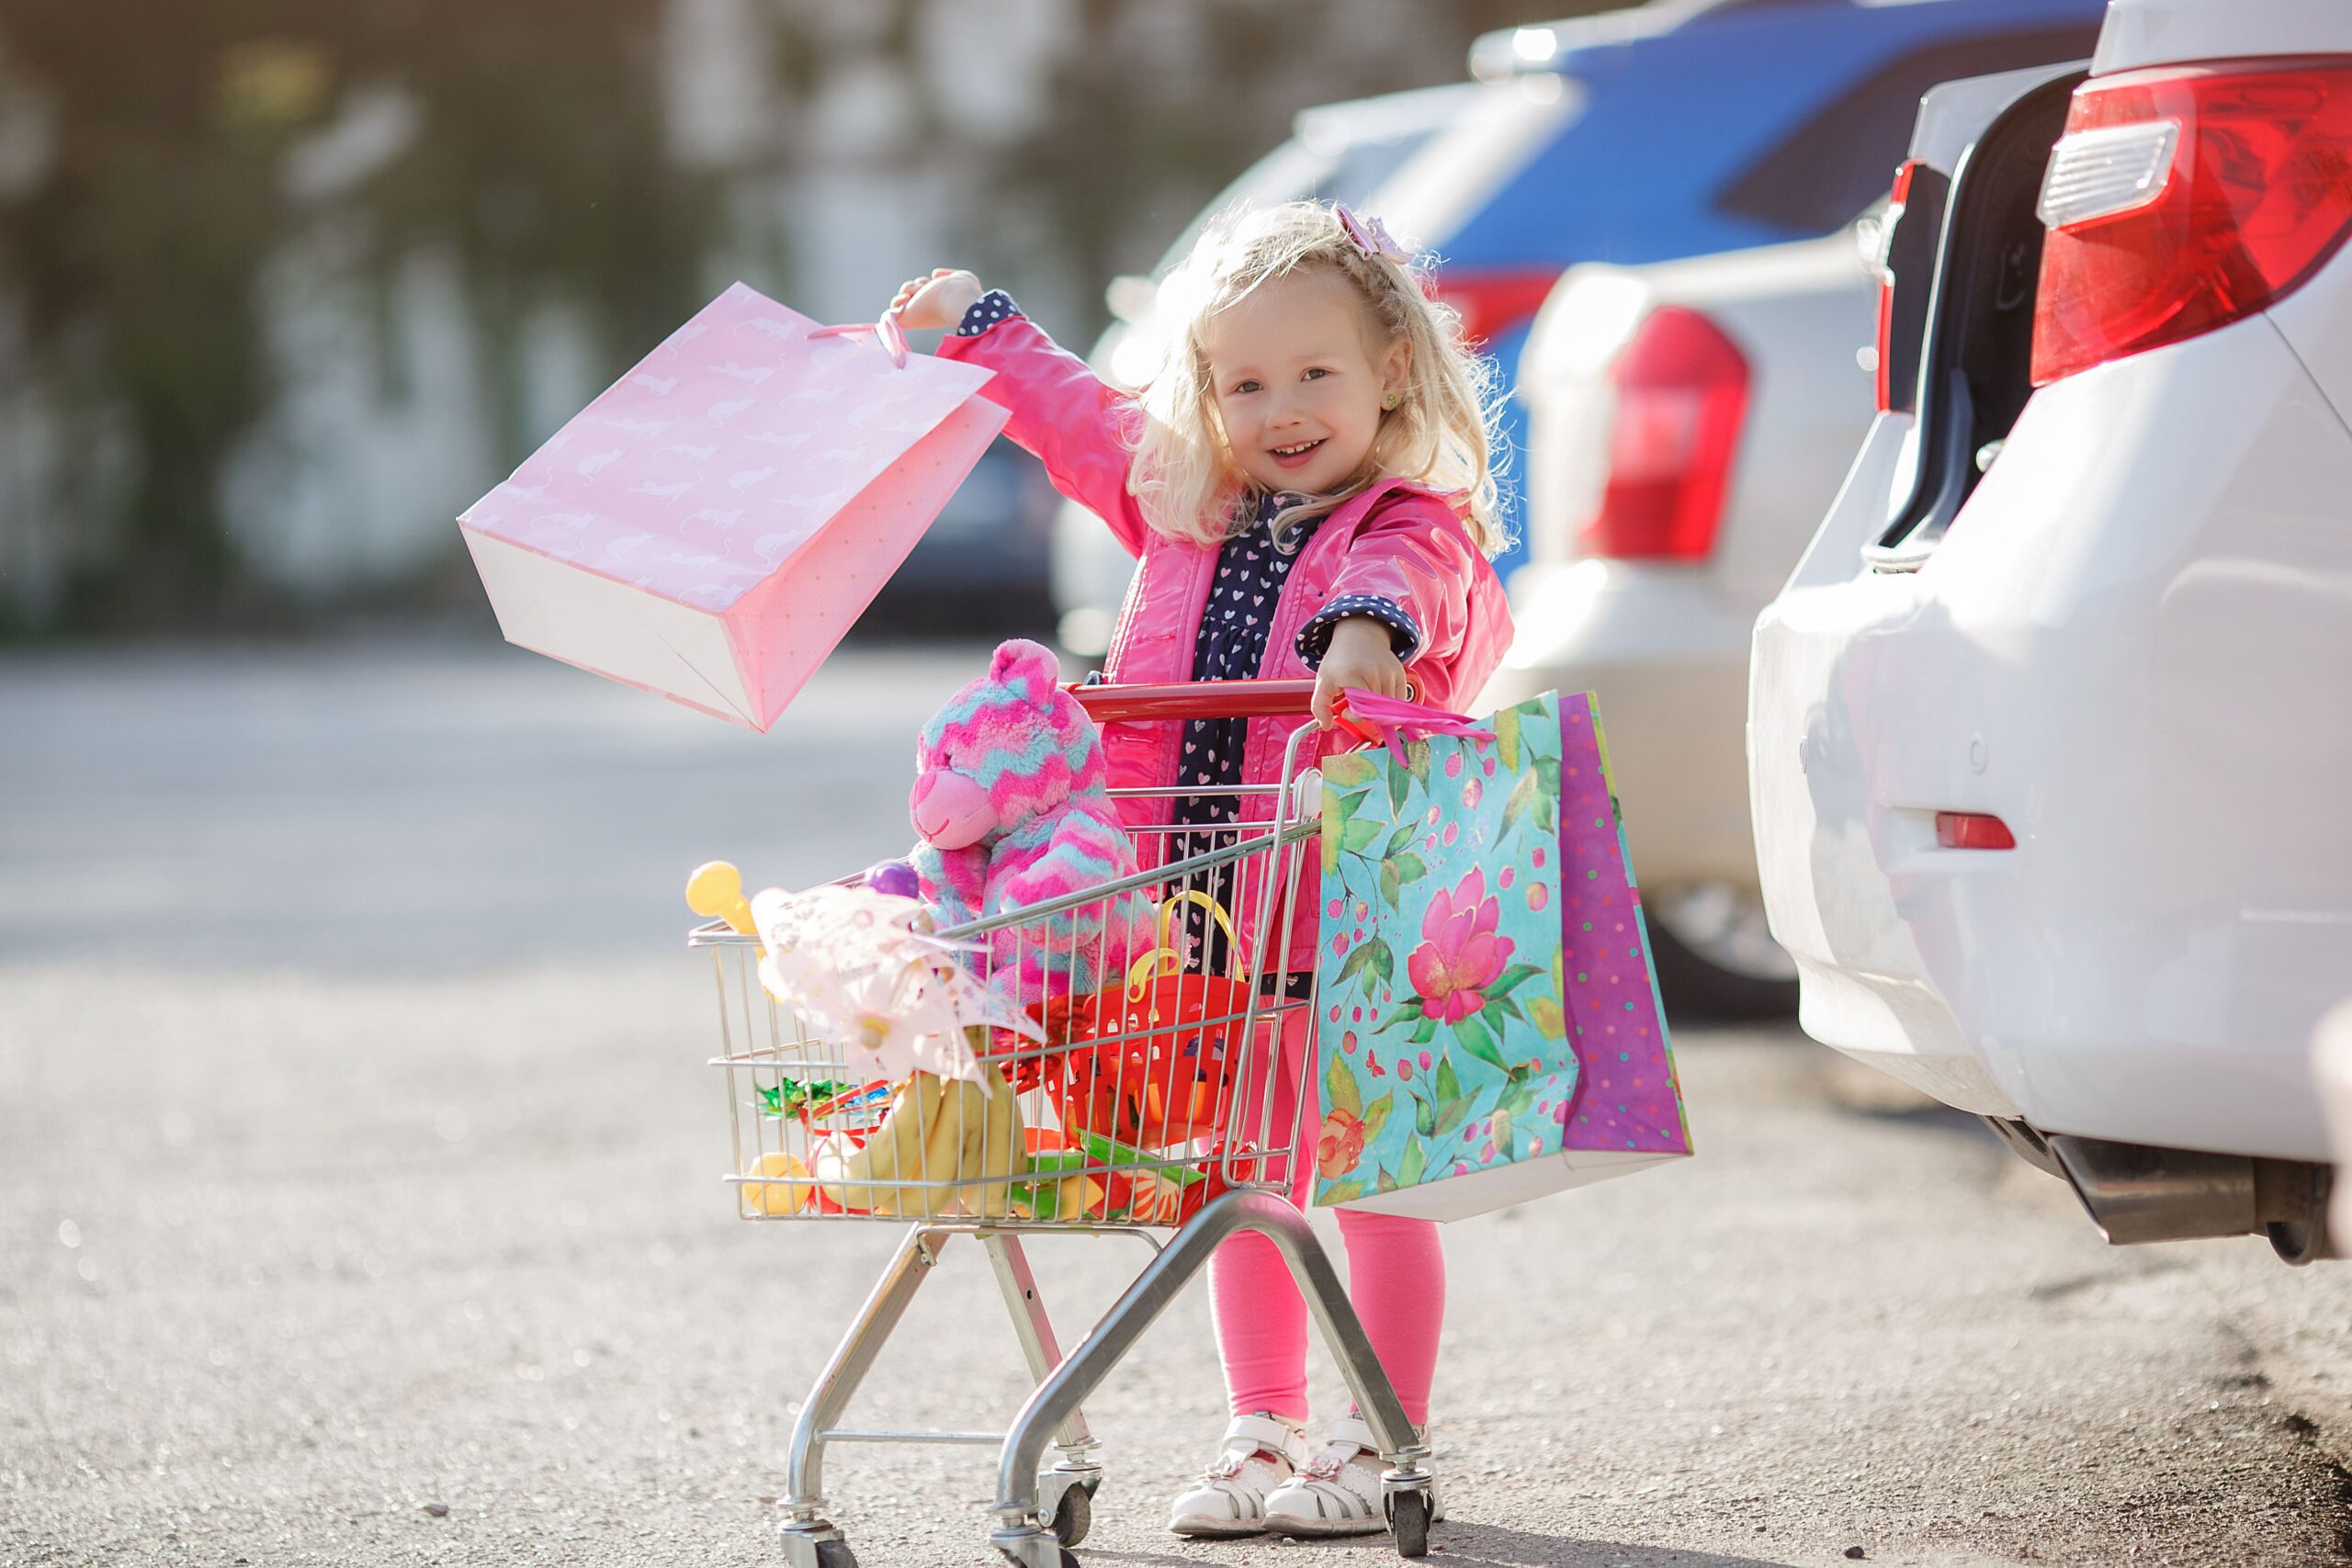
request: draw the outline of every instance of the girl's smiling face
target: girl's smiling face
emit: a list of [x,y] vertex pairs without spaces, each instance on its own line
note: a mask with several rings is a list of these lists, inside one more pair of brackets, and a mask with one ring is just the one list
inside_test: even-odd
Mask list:
[[1342,277],[1310,273],[1269,280],[1206,321],[1203,336],[1213,397],[1233,459],[1262,489],[1321,494],[1339,489],[1357,474],[1379,433],[1385,399],[1404,387],[1411,348],[1403,339],[1385,346],[1372,343],[1368,315]]

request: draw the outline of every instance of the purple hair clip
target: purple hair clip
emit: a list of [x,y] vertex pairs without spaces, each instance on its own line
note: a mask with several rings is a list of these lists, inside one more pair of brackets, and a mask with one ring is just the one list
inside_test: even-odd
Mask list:
[[1378,217],[1360,218],[1345,205],[1335,203],[1333,210],[1349,240],[1365,257],[1384,259],[1401,265],[1409,264],[1412,256],[1398,244]]

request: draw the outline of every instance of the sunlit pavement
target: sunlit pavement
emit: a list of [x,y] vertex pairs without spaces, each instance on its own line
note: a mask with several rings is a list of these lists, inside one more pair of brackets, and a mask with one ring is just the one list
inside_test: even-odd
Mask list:
[[[0,668],[0,1561],[44,1563],[775,1562],[771,1517],[795,1404],[896,1237],[886,1225],[742,1224],[718,1182],[729,1158],[708,971],[681,945],[684,871],[713,854],[737,859],[755,886],[838,874],[900,847],[912,731],[982,650],[855,652],[837,659],[773,736],[754,737],[517,651],[456,644],[374,644],[25,658]],[[1679,1043],[1700,1159],[1450,1228],[1452,1303],[1437,1433],[1450,1512],[1434,1561],[1469,1564],[1758,1563],[2308,1563],[2339,1560],[2352,1510],[2341,1469],[2352,1265],[2286,1270],[2257,1242],[2109,1250],[2059,1189],[1962,1119],[1922,1106],[1790,1032],[1685,1029]],[[1222,1413],[1204,1304],[1193,1292],[1091,1408],[1110,1470],[1085,1562],[1156,1564],[1394,1561],[1384,1543],[1188,1545],[1159,1529],[1167,1494],[1213,1450]],[[951,1249],[854,1418],[871,1425],[1000,1425],[1023,1396],[1020,1358],[977,1248]],[[839,1450],[829,1470],[839,1517],[868,1568],[983,1562],[992,1461],[975,1450]],[[1065,1337],[1074,1337],[1143,1256],[1132,1243],[1070,1238],[1032,1248]]]

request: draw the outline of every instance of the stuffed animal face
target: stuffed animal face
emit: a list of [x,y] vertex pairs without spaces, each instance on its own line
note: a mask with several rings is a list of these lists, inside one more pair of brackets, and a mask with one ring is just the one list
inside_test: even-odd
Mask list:
[[918,775],[909,803],[916,832],[936,849],[952,850],[992,842],[1080,794],[1100,794],[1106,784],[1094,727],[1077,702],[1059,687],[1059,665],[1051,651],[1034,642],[1013,639],[997,649],[988,672],[959,690],[923,728],[917,747]]

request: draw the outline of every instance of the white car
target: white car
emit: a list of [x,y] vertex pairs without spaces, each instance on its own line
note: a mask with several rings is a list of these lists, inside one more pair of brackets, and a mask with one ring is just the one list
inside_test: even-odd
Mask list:
[[1521,365],[1519,394],[1529,409],[1528,562],[1510,581],[1518,635],[1478,711],[1558,689],[1596,691],[1608,728],[1628,843],[1640,876],[1662,988],[1670,1006],[1722,1016],[1778,1016],[1795,1008],[1795,969],[1765,929],[1746,792],[1743,733],[1751,626],[1805,547],[1873,415],[1870,354],[1878,277],[1858,240],[1875,239],[1875,222],[1821,239],[1632,268],[1589,265],[1567,272],[1540,313]]
[[1755,629],[1748,728],[1752,803],[1770,927],[1800,970],[1803,1027],[1816,1038],[1992,1123],[2024,1156],[2069,1181],[2113,1243],[2265,1232],[2291,1262],[2318,1253],[2330,1150],[2306,1063],[2315,1025],[2352,976],[2352,7],[2295,0],[2113,0],[2090,72],[2020,73],[1948,85],[1925,100],[1898,192],[1883,339],[1883,407],[1805,558]]

